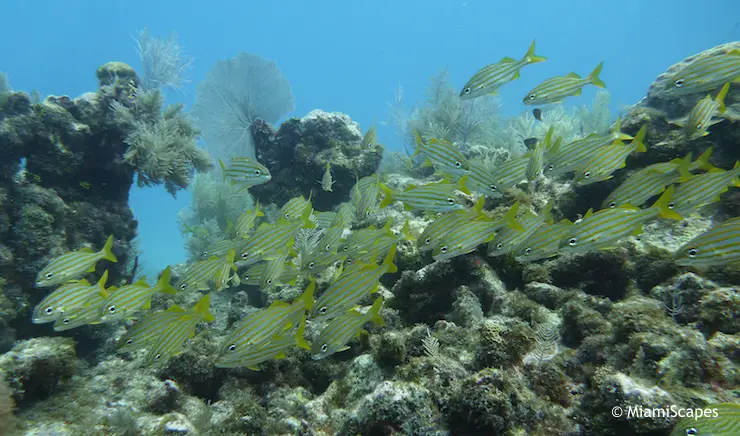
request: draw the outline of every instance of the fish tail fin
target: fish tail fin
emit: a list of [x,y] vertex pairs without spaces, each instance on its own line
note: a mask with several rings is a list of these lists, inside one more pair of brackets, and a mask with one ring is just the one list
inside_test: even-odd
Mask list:
[[532,63],[536,63],[545,61],[548,59],[545,57],[536,55],[535,52],[535,40],[533,40],[528,50],[523,59],[525,62],[530,64]]
[[306,317],[305,312],[301,318],[300,323],[295,335],[296,341],[297,346],[309,350],[311,349],[311,345],[307,342],[304,336],[306,321]]
[[635,151],[643,153],[647,151],[644,141],[646,134],[647,126],[643,125],[633,139],[631,144],[635,146]]
[[714,148],[710,147],[705,151],[698,157],[696,162],[699,163],[699,168],[708,171],[715,167],[709,163],[709,159],[712,154]]
[[551,224],[552,224],[553,220],[551,212],[554,205],[554,204],[553,200],[548,201],[548,202],[540,213],[542,214],[546,223]]
[[311,278],[308,286],[301,296],[298,297],[297,300],[302,302],[306,311],[310,311],[313,309],[315,288],[316,288],[315,279]]
[[464,193],[468,195],[470,195],[470,191],[467,187],[466,184],[469,177],[468,175],[464,175],[458,180],[457,185],[457,189]]
[[482,215],[485,202],[485,196],[482,195],[476,202],[473,209],[474,209],[475,215],[476,217]]
[[418,130],[414,129],[414,135],[416,146],[414,151],[412,155],[411,154],[411,159],[413,159],[417,156],[418,156],[420,152],[424,145],[424,143]]
[[114,241],[113,235],[111,235],[107,240],[102,249],[101,252],[103,254],[103,258],[108,260],[112,262],[117,262],[117,257],[112,253],[112,249]]
[[169,265],[162,273],[155,286],[159,289],[159,292],[167,294],[176,294],[176,289],[169,283],[171,278],[171,268]]
[[102,290],[104,290],[105,286],[106,283],[109,276],[109,274],[108,270],[105,270],[103,274],[97,283],[97,287]]
[[398,271],[398,267],[394,264],[394,258],[397,251],[396,245],[393,245],[388,252],[382,264],[385,269],[386,273],[394,273]]
[[401,235],[404,240],[409,241],[415,241],[415,239],[411,233],[410,234],[410,229],[409,220],[407,219],[404,224],[404,225],[401,230]]
[[615,123],[614,129],[612,131],[613,135],[615,136],[617,140],[630,140],[634,139],[633,136],[629,135],[625,133],[621,132],[621,117],[618,117]]
[[603,67],[603,62],[601,62],[589,75],[587,78],[590,82],[592,84],[595,86],[602,88],[606,88],[606,86],[604,82],[599,78],[599,74],[600,74]]
[[195,314],[202,320],[207,322],[211,322],[215,319],[209,309],[210,303],[210,298],[211,294],[209,293],[201,298],[192,309]]
[[383,208],[388,206],[393,203],[393,191],[389,188],[383,183],[380,183],[379,186],[384,195],[384,197],[379,206],[379,208]]
[[219,158],[219,164],[222,170],[223,180],[224,181],[226,181],[227,177],[226,173],[227,167],[221,158]]
[[316,228],[317,226],[315,222],[311,220],[311,216],[313,212],[313,208],[309,204],[302,213],[301,218],[303,228]]
[[651,207],[657,209],[661,217],[667,219],[671,219],[679,221],[683,219],[678,213],[672,210],[669,206],[670,200],[676,190],[673,184],[666,189]]
[[719,103],[719,113],[724,113],[726,109],[726,107],[724,101],[729,89],[730,83],[728,82],[722,87],[715,99],[715,102]]
[[515,230],[523,231],[524,229],[520,223],[516,220],[516,216],[518,213],[520,206],[520,204],[517,200],[505,214],[502,219],[507,226]]
[[370,309],[368,313],[370,316],[370,321],[380,326],[384,326],[385,322],[380,314],[380,310],[383,305],[383,297],[378,297],[374,302]]

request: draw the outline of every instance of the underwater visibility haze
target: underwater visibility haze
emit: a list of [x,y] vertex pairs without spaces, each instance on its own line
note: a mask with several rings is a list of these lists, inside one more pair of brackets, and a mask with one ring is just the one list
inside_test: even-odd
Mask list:
[[740,435],[740,24],[740,5],[733,1],[517,2],[447,1],[371,2],[30,2],[10,0],[0,5],[0,195],[0,435],[725,435]]

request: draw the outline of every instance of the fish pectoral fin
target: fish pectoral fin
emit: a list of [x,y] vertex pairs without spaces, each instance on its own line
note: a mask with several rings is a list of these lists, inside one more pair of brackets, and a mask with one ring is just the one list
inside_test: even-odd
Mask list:
[[350,349],[351,347],[347,345],[343,346],[337,349],[337,352],[342,352]]
[[247,366],[247,368],[253,371],[260,371],[260,369],[258,367],[254,366]]
[[87,271],[88,273],[92,273],[95,272],[96,266],[95,268],[95,264],[93,264]]
[[284,359],[285,357],[285,353],[281,351],[281,352],[276,355],[275,358],[278,359]]

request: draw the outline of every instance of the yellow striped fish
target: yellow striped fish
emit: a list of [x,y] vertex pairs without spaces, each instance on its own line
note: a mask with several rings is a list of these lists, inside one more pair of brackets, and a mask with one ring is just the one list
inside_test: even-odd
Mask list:
[[394,236],[393,232],[391,231],[392,219],[388,219],[385,225],[379,229],[373,226],[368,227],[363,229],[359,229],[351,233],[347,238],[346,242],[340,245],[340,250],[346,253],[350,252],[354,253],[367,252],[371,250],[371,248],[379,237],[384,236]]
[[344,233],[344,229],[340,227],[330,227],[325,231],[320,240],[318,244],[318,253],[325,254],[323,255],[336,253],[340,246],[343,238]]
[[352,195],[351,199],[355,209],[356,215],[360,220],[368,217],[376,211],[378,206],[378,199],[380,191],[380,177],[376,174],[359,179],[351,191]]
[[355,310],[352,310],[332,320],[321,332],[318,337],[312,344],[311,348],[312,358],[315,360],[323,359],[337,352],[345,351],[350,348],[346,344],[353,338],[364,332],[363,326],[368,322],[372,322],[378,325],[386,325],[379,312],[383,305],[383,297],[378,297],[375,301],[370,309],[367,313],[362,314]]
[[316,226],[310,218],[312,209],[308,207],[303,210],[303,214],[300,220],[294,220],[290,221],[281,219],[275,224],[263,223],[260,225],[254,235],[249,239],[239,255],[239,266],[248,266],[258,262],[263,259],[265,255],[276,252],[293,244],[296,232],[301,228],[315,228]]
[[288,220],[295,220],[304,215],[306,209],[311,210],[311,194],[307,200],[302,195],[297,197],[292,198],[285,203],[281,208],[279,212],[279,216],[283,219]]
[[[613,191],[609,194],[602,204],[602,208],[614,208],[627,205],[638,207],[643,205],[650,198],[663,192],[668,185],[681,181],[681,176],[676,172],[658,172],[647,167],[638,171],[631,175]],[[683,163],[688,166],[688,161]]]
[[190,265],[177,282],[175,287],[182,291],[209,290],[211,285],[215,284],[215,280],[217,273],[221,272],[224,266],[236,270],[234,263],[235,250],[231,249],[221,258],[213,256],[208,259],[196,262]]
[[315,283],[311,281],[304,293],[290,304],[278,300],[268,307],[249,314],[233,326],[230,333],[223,342],[216,359],[217,366],[238,366],[243,353],[248,353],[250,348],[257,344],[263,343],[280,334],[293,325],[313,307],[313,296],[315,288]]
[[670,94],[681,95],[713,90],[728,82],[740,82],[740,49],[734,49],[728,52],[719,54],[712,56],[706,56],[696,60],[687,65],[679,71],[673,74],[667,85],[666,89]]
[[101,317],[101,307],[109,297],[109,292],[114,292],[116,287],[112,287],[107,290],[103,289],[98,292],[94,292],[90,293],[84,307],[69,308],[55,321],[53,327],[54,331],[58,332],[70,330],[79,327],[90,324],[97,324],[103,321]]
[[598,77],[603,67],[603,61],[586,78],[582,78],[575,73],[571,73],[565,76],[560,76],[554,77],[545,81],[527,93],[522,102],[527,105],[539,105],[559,102],[566,98],[566,97],[580,95],[583,87],[590,84],[601,88],[605,88],[605,83]]
[[673,121],[672,123],[681,127],[686,137],[690,140],[709,135],[708,127],[722,120],[712,121],[712,119],[715,115],[724,113],[726,109],[724,101],[729,89],[730,83],[725,83],[714,100],[710,94],[697,103],[688,115],[685,121]]
[[155,293],[160,292],[168,294],[175,294],[176,290],[169,283],[171,276],[171,267],[168,266],[162,273],[155,286],[149,286],[144,279],[142,279],[132,284],[126,285],[116,289],[104,303],[99,311],[99,315],[104,317],[106,321],[132,318],[137,311],[150,308],[151,298]]
[[463,226],[468,222],[484,216],[482,212],[485,201],[485,197],[480,197],[474,208],[470,208],[446,213],[437,218],[427,226],[417,240],[417,247],[420,252],[428,251],[435,248],[446,234]]
[[71,252],[66,253],[54,259],[36,275],[36,287],[48,287],[63,283],[77,278],[87,272],[94,272],[96,263],[101,259],[105,259],[113,262],[117,262],[117,258],[111,251],[114,240],[112,234],[107,240],[102,249],[98,252],[94,252],[89,248],[84,248]]
[[552,202],[549,202],[539,214],[535,214],[530,211],[525,212],[525,214],[516,220],[522,225],[523,230],[519,230],[506,226],[500,229],[488,246],[487,255],[493,257],[500,256],[512,252],[540,227],[548,224],[552,224],[552,218],[550,212],[553,206]]
[[669,436],[736,436],[740,434],[740,404],[734,403],[719,403],[706,405],[702,410],[708,412],[703,416],[693,416],[680,419]]
[[230,179],[232,185],[238,184],[248,188],[266,183],[271,180],[271,174],[267,168],[252,158],[246,157],[236,157],[231,159],[231,163],[227,166],[223,161],[219,159],[219,163],[222,169],[224,180]]
[[[252,286],[260,286],[262,280],[262,276],[267,268],[267,263],[263,262],[249,267],[246,272],[244,272],[240,279],[240,284]],[[293,284],[300,273],[297,266],[291,262],[287,262],[284,266],[281,274],[278,280],[279,283],[288,284]]]
[[336,318],[355,306],[367,295],[377,291],[380,279],[384,274],[397,272],[397,267],[393,262],[396,252],[396,248],[392,246],[382,264],[378,266],[374,263],[364,264],[344,274],[324,291],[316,301],[312,313],[312,319],[326,320]]
[[211,244],[201,253],[202,258],[206,259],[213,256],[217,257],[221,257],[225,255],[228,251],[233,249],[238,251],[245,245],[245,241],[241,238],[235,239],[227,239],[218,241]]
[[466,158],[456,145],[448,141],[441,139],[432,138],[425,144],[417,131],[415,131],[416,147],[411,157],[413,161],[420,153],[425,159],[423,166],[432,166],[437,174],[448,176],[457,179],[468,174],[470,169],[470,165]]
[[625,206],[611,209],[604,209],[593,213],[589,210],[582,220],[569,227],[560,242],[560,252],[565,253],[572,253],[613,248],[617,244],[629,236],[641,233],[643,224],[657,216],[667,219],[682,220],[681,216],[668,208],[675,188],[671,185],[651,207],[644,209]]
[[491,241],[495,236],[495,232],[500,228],[506,225],[515,229],[523,230],[520,223],[515,218],[519,209],[519,204],[517,201],[500,220],[494,220],[486,218],[470,221],[456,231],[449,232],[442,237],[439,243],[433,252],[433,257],[435,261],[449,259],[472,252],[480,245]]
[[463,204],[454,192],[458,190],[468,194],[470,193],[465,184],[468,176],[463,176],[458,183],[454,184],[446,182],[440,182],[417,186],[412,184],[407,187],[403,192],[397,193],[381,183],[381,189],[385,195],[379,207],[384,208],[396,201],[403,202],[405,210],[422,210],[432,212],[444,212],[456,210],[465,208]]
[[480,161],[470,161],[470,173],[466,185],[471,191],[479,193],[492,198],[501,198],[504,194],[499,187],[500,183],[498,179],[494,177],[494,172],[490,170],[484,162]]
[[716,168],[705,173],[692,176],[685,172],[681,175],[685,181],[676,187],[676,192],[671,201],[670,207],[678,213],[682,215],[687,215],[695,213],[703,206],[719,201],[719,196],[723,193],[727,191],[729,186],[740,187],[740,161],[737,161],[732,169],[728,171]]
[[122,353],[135,351],[145,347],[156,339],[157,335],[163,330],[165,326],[181,316],[185,311],[177,305],[173,305],[165,311],[161,311],[150,314],[138,322],[129,330],[119,338],[117,351]]
[[75,308],[85,307],[89,298],[92,294],[101,292],[105,290],[105,284],[108,278],[108,272],[107,269],[95,285],[90,285],[85,279],[75,282],[68,283],[60,287],[48,295],[39,303],[35,307],[32,313],[32,323],[39,324],[53,322],[63,316],[64,312],[70,309]]
[[168,319],[170,323],[163,323],[162,327],[158,334],[146,345],[149,350],[145,360],[147,364],[162,364],[167,361],[172,357],[180,353],[183,343],[195,334],[195,327],[202,322],[211,322],[215,319],[209,310],[210,302],[210,293],[204,296],[191,308],[181,313],[179,317],[172,319]]
[[319,182],[321,185],[323,191],[329,192],[333,192],[332,187],[335,182],[332,177],[331,166],[330,162],[326,162],[325,171],[322,178]]
[[518,61],[509,57],[504,57],[497,63],[488,65],[479,70],[464,86],[458,96],[463,100],[473,99],[488,94],[494,93],[499,87],[520,77],[520,69],[525,66],[531,64],[545,61],[547,58],[535,54],[535,41],[533,40],[526,54]]
[[690,172],[700,169],[708,171],[715,167],[709,163],[709,159],[712,153],[712,147],[710,147],[701,154],[697,160],[692,162],[691,159],[692,154],[688,153],[683,159],[677,158],[667,162],[660,162],[649,166],[645,168],[653,171],[664,172],[668,172],[677,171],[680,165],[686,161],[691,162],[689,165],[687,169]]
[[336,216],[336,212],[332,211],[324,211],[322,212],[314,211],[313,216],[318,228],[325,229],[331,226],[331,222],[332,223]]
[[740,261],[740,217],[734,217],[708,230],[690,241],[677,250],[675,256],[676,264],[684,266],[700,267],[700,268],[718,265],[723,265]]
[[579,185],[586,185],[610,179],[615,171],[624,167],[628,155],[634,152],[646,152],[647,150],[643,142],[646,131],[646,126],[643,126],[638,132],[630,144],[624,145],[611,145],[599,148],[592,153],[592,157],[584,163],[576,170],[575,175],[574,182]]
[[[305,329],[306,318],[305,313],[301,318],[297,328],[294,333],[290,332],[282,333],[272,338],[262,342],[248,346],[245,350],[240,352],[235,358],[229,355],[230,359],[221,358],[216,361],[215,366],[224,368],[245,367],[256,372],[260,369],[256,366],[261,363],[274,358],[281,359],[285,357],[285,352],[290,348],[297,346],[309,350],[311,349],[310,345],[303,336]],[[229,347],[229,350],[235,353],[237,350],[235,345]]]
[[[529,161],[526,170],[526,174],[527,180],[531,182],[540,177],[543,173],[543,169],[545,152],[553,146],[552,141],[552,136],[554,131],[554,127],[550,127],[543,141],[538,141],[534,149],[529,153]],[[559,137],[557,141],[562,141]]]
[[377,137],[376,132],[375,125],[372,125],[367,131],[363,137],[360,144],[360,149],[364,150],[375,146],[377,142]]
[[239,238],[248,238],[255,224],[258,217],[263,217],[264,214],[259,205],[259,201],[257,201],[253,209],[242,213],[238,218],[235,227],[235,236]]
[[345,202],[341,204],[337,210],[335,218],[330,225],[333,227],[339,227],[346,228],[351,227],[356,218],[356,212],[353,204]]
[[283,273],[286,263],[289,262],[290,250],[285,248],[272,255],[265,260],[267,260],[265,269],[260,279],[260,289],[263,291],[269,291],[275,287],[283,284],[279,280]]
[[566,219],[557,223],[538,227],[526,240],[515,248],[512,253],[517,261],[522,262],[529,262],[549,258],[557,255],[560,246],[560,242],[563,236],[573,224]]
[[526,179],[526,173],[529,162],[529,156],[525,156],[517,157],[504,162],[496,167],[491,176],[498,181],[499,184],[498,189],[503,192],[506,189],[513,187]]

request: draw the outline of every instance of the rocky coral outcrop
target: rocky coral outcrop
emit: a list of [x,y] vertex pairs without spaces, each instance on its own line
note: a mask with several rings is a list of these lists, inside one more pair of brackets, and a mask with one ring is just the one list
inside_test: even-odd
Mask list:
[[[337,112],[329,113],[319,110],[314,110],[301,119],[295,118],[285,121],[277,131],[264,121],[258,120],[251,127],[257,159],[271,171],[272,179],[269,184],[254,187],[249,191],[264,204],[274,203],[283,204],[291,198],[301,195],[307,197],[312,193],[312,202],[315,210],[330,210],[348,198],[350,190],[358,179],[372,174],[378,169],[383,153],[383,147],[377,143],[366,149],[361,149],[362,134],[358,124],[350,119],[347,115]],[[335,182],[331,192],[322,191],[320,182],[325,171],[327,162],[331,164],[331,172]]]

